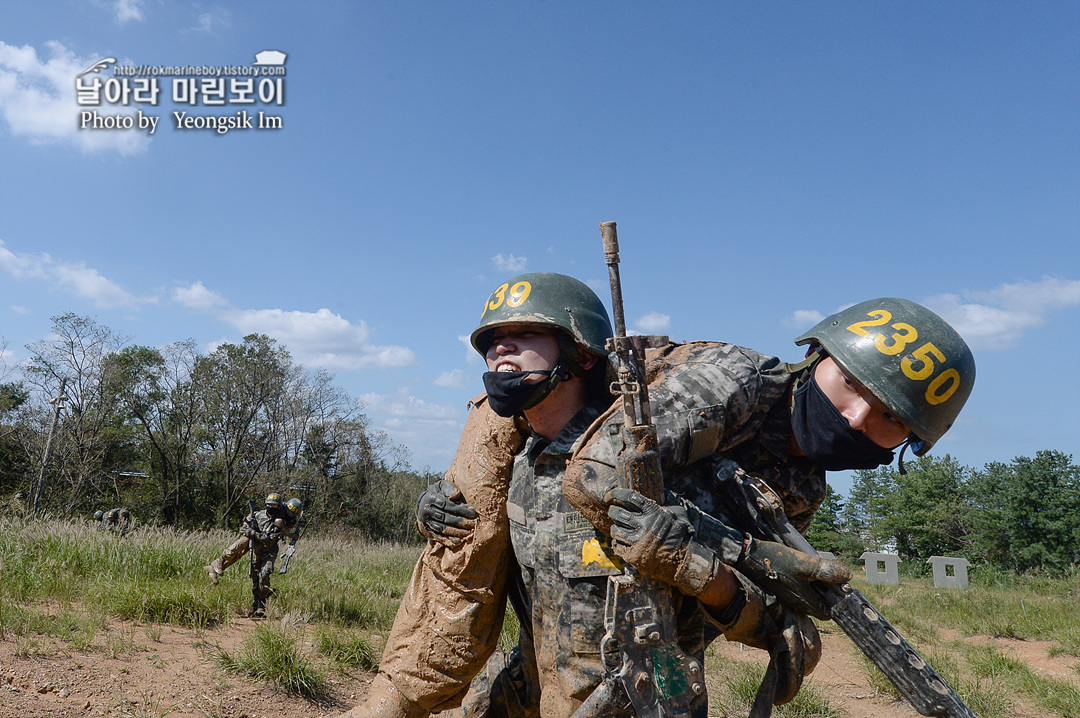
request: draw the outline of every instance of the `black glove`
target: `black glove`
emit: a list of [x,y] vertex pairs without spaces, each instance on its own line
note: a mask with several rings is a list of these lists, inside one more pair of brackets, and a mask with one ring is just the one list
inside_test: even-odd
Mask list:
[[797,613],[811,615],[823,620],[831,619],[828,608],[818,592],[809,585],[813,580],[837,585],[851,578],[850,570],[838,562],[816,557],[775,542],[759,541],[744,535],[686,501],[676,506],[660,506],[634,491],[618,488],[608,492],[609,515],[613,521],[612,537],[628,547],[615,546],[616,553],[647,575],[672,584],[688,595],[699,595],[714,573],[702,577],[703,567],[718,560],[739,570],[766,591],[775,595],[784,605]]
[[420,533],[426,537],[449,547],[456,547],[471,533],[475,526],[476,511],[469,505],[453,483],[442,480],[429,486],[419,497],[416,514],[417,526]]
[[631,489],[615,488],[608,492],[604,500],[609,504],[608,514],[613,523],[611,530],[614,553],[643,573],[674,586],[685,594],[697,596],[705,590],[716,574],[717,558],[714,551],[695,540],[695,531],[682,505],[662,506]]

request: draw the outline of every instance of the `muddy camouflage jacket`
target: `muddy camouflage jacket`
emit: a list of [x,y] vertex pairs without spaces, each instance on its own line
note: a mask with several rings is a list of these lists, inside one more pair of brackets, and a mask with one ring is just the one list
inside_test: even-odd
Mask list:
[[[805,458],[788,456],[790,428],[789,390],[795,378],[786,362],[744,348],[721,342],[694,342],[683,344],[673,343],[648,354],[647,377],[666,488],[694,502],[703,510],[717,515],[717,502],[710,488],[725,460],[735,462],[747,472],[763,479],[778,493],[793,524],[804,533],[826,493],[825,472]],[[617,402],[587,432],[573,458],[567,488],[572,503],[607,533],[611,530],[603,495],[618,482],[613,469],[619,445],[608,428],[623,425],[621,402]]]
[[[531,624],[541,688],[540,713],[544,718],[567,717],[598,687],[605,674],[600,658],[600,644],[604,634],[604,614],[608,575],[621,573],[621,565],[611,552],[607,538],[569,504],[563,492],[563,476],[575,441],[600,414],[602,407],[586,407],[575,416],[551,443],[534,434],[527,440],[525,448],[515,461],[507,505],[513,551],[521,568],[521,577]],[[685,651],[701,660],[704,650],[703,619],[695,600],[676,593],[680,643]],[[702,701],[700,715],[707,708]]]

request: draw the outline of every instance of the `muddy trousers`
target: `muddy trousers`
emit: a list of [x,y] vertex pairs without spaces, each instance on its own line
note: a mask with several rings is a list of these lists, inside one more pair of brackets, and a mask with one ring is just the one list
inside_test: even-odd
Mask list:
[[249,548],[249,539],[245,536],[240,536],[228,547],[222,552],[221,556],[214,560],[210,565],[219,576],[224,573],[226,569],[237,561],[247,553]]
[[278,553],[276,542],[271,550],[265,550],[257,547],[253,549],[250,571],[252,582],[253,601],[251,610],[254,615],[265,611],[266,599],[273,595],[273,591],[270,586],[270,577],[274,571],[274,565]]

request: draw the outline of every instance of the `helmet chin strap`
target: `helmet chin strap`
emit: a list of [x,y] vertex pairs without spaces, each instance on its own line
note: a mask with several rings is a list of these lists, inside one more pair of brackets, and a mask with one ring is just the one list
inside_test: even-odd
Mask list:
[[813,368],[823,359],[827,356],[822,347],[815,344],[812,349],[803,360],[797,363],[786,363],[786,367],[789,373],[796,375],[796,379],[793,389],[797,389],[810,378]]
[[549,372],[543,372],[549,374],[545,380],[536,385],[536,389],[521,409],[526,410],[532,408],[537,405],[542,401],[555,389],[558,384],[567,379],[571,378],[572,374],[571,370],[565,366],[562,358],[560,357],[556,364]]

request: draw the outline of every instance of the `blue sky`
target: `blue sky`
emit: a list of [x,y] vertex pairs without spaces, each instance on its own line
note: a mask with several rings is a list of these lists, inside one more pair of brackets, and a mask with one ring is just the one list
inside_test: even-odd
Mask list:
[[[52,316],[70,312],[93,317],[139,344],[158,345],[193,337],[204,351],[256,331],[276,337],[303,365],[334,372],[338,384],[363,401],[373,424],[410,449],[413,467],[444,470],[454,450],[469,398],[480,391],[482,366],[466,342],[488,294],[501,281],[522,271],[557,271],[586,280],[608,301],[598,223],[618,221],[627,316],[632,328],[680,339],[723,339],[795,361],[801,354],[791,340],[822,316],[866,298],[897,295],[928,304],[956,326],[975,350],[979,376],[967,409],[936,449],[974,467],[1054,448],[1080,458],[1076,359],[1080,344],[1080,3],[450,2],[189,3],[170,0],[68,0],[5,4],[0,11],[0,319],[8,378],[16,375],[27,344],[47,337]],[[287,53],[284,105],[174,106],[166,78],[158,105],[138,107],[160,117],[156,131],[79,129],[74,76],[108,56],[121,65],[250,65],[263,49]],[[232,115],[246,108],[281,117],[281,130],[177,130],[172,113]]]

